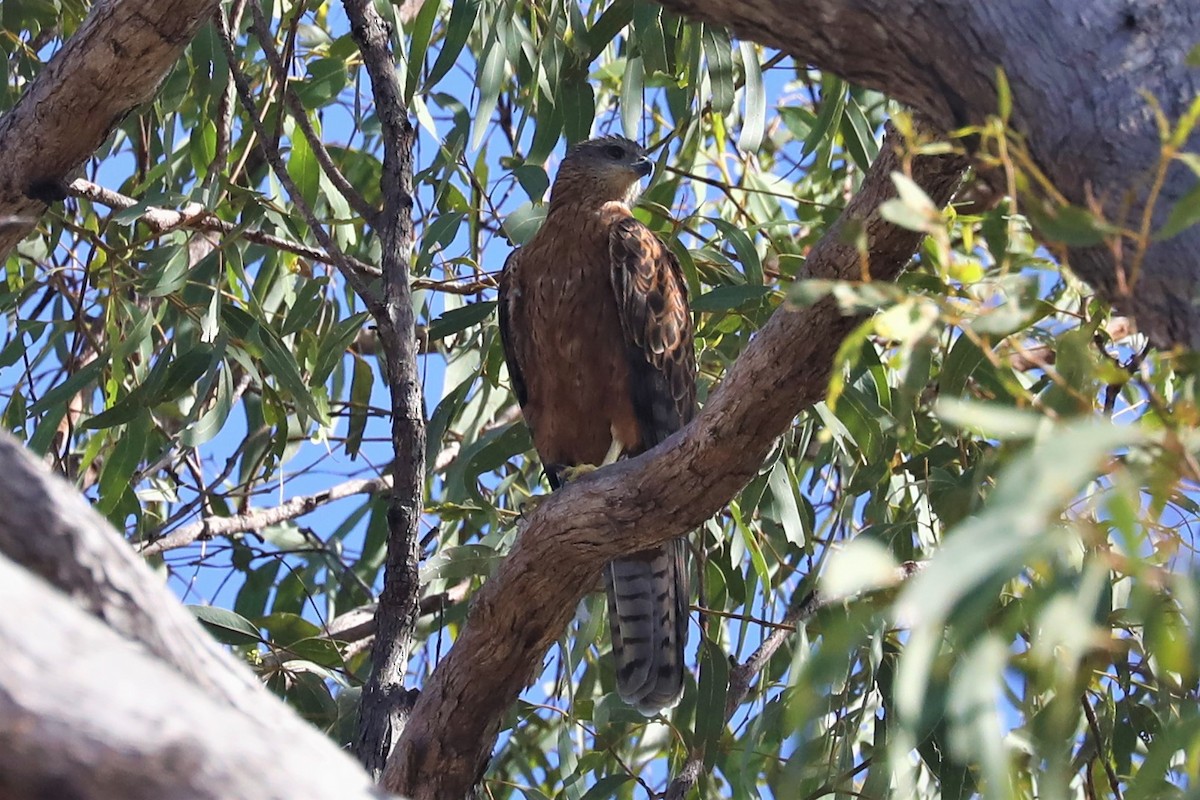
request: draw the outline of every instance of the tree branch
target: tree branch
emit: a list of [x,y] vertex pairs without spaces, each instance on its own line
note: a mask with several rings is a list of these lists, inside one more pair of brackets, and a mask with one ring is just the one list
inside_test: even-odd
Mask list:
[[383,305],[373,308],[391,398],[392,438],[395,455],[392,466],[393,490],[388,515],[389,530],[383,589],[376,614],[376,636],[372,650],[372,673],[362,693],[355,753],[373,775],[381,773],[392,746],[406,725],[411,699],[403,684],[418,614],[419,584],[419,524],[424,505],[426,432],[422,391],[417,362],[418,348],[409,269],[413,239],[412,190],[414,133],[400,90],[390,46],[390,30],[371,0],[345,0],[344,6],[370,78],[376,113],[381,125],[384,153],[381,187],[385,206],[374,222],[382,245]]
[[[262,797],[381,798],[366,774],[332,743],[259,686],[253,689],[265,702],[255,715],[245,714],[176,669],[89,616],[49,586],[0,555],[0,649],[6,654],[4,670],[0,670],[0,794],[7,798],[51,797],[90,800],[179,798],[189,800]],[[170,606],[183,610],[173,598]]]
[[288,74],[275,48],[273,33],[259,4],[253,2],[250,6],[254,22],[252,28],[274,73],[283,100],[301,131],[322,170],[355,211],[368,223],[372,222],[375,212],[335,165],[324,144],[313,128],[307,111],[295,93],[288,88]]
[[0,117],[0,260],[32,230],[50,203],[64,198],[68,174],[83,164],[132,110],[153,97],[164,75],[199,29],[218,6],[217,0],[115,0],[93,5],[85,22],[53,57],[9,112]]
[[[1054,188],[1079,208],[1100,210],[1112,223],[1141,232],[1111,247],[1106,243],[1069,248],[1070,266],[1100,293],[1137,318],[1138,328],[1160,347],[1178,343],[1200,349],[1200,276],[1194,268],[1195,253],[1200,251],[1200,226],[1192,226],[1177,236],[1157,242],[1144,235],[1164,224],[1168,213],[1195,185],[1195,176],[1180,163],[1164,165],[1155,109],[1172,122],[1183,118],[1200,91],[1200,72],[1188,66],[1187,55],[1195,45],[1200,13],[1194,3],[1131,4],[1122,2],[1020,0],[999,4],[960,0],[756,0],[744,3],[727,0],[660,0],[664,5],[686,15],[728,27],[738,35],[780,49],[809,64],[885,94],[926,114],[943,132],[982,123],[1000,113],[999,71],[1003,70],[1013,103],[1009,125],[1017,134],[1011,145],[1029,168],[1043,170]],[[1023,200],[1049,214],[1036,180],[1030,179]],[[1200,146],[1199,126],[1185,143],[1194,153]]]
[[377,494],[391,488],[392,480],[390,475],[376,478],[350,480],[315,493],[294,497],[277,506],[257,509],[226,517],[208,517],[180,528],[161,538],[145,543],[139,550],[144,557],[158,555],[167,551],[184,547],[203,537],[208,538],[261,530],[266,527],[305,515],[329,503],[359,494]]
[[[222,220],[199,204],[193,203],[180,211],[148,205],[137,219],[159,235],[180,228],[236,236],[255,243],[331,265],[335,265],[335,259],[323,250],[254,229],[248,229]],[[68,193],[72,196],[85,198],[111,208],[126,209],[136,206],[139,201],[133,198],[83,179],[77,179],[68,186]],[[345,255],[345,262],[368,280],[381,274],[377,267]]]
[[[790,426],[796,414],[824,397],[839,344],[863,319],[844,315],[829,297],[809,308],[781,307],[748,345],[693,423],[647,454],[604,468],[547,497],[525,520],[511,552],[473,600],[468,618],[453,648],[426,683],[384,774],[384,786],[417,800],[464,796],[482,775],[505,712],[534,677],[544,655],[568,623],[581,596],[594,585],[604,563],[621,554],[638,551],[687,533],[722,507],[756,473],[774,440]],[[879,204],[895,195],[890,175],[902,165],[894,135],[889,134],[861,189],[807,259],[807,277],[855,280],[860,276],[861,257],[853,244],[853,230],[865,230],[871,274],[875,280],[895,280],[922,238],[885,222],[876,213]],[[913,159],[911,176],[939,206],[947,203],[967,164],[957,155]]]

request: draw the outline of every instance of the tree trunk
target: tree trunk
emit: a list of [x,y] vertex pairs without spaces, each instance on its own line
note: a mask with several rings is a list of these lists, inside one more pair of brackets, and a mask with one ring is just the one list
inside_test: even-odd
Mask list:
[[[1188,51],[1200,42],[1200,4],[1187,0],[1142,3],[1125,0],[1015,0],[999,3],[970,0],[756,0],[662,0],[663,4],[686,15],[727,26],[738,35],[772,46],[857,84],[879,90],[929,116],[944,131],[982,122],[999,110],[998,68],[1003,70],[1012,91],[1012,126],[1024,137],[1032,160],[1072,204],[1088,208],[1098,201],[1108,219],[1138,230],[1161,150],[1151,96],[1172,122],[1183,116],[1200,92],[1200,69],[1186,66]],[[1200,246],[1200,225],[1168,240],[1150,243],[1140,259],[1136,242],[1128,240],[1117,257],[1107,247],[1078,247],[1070,249],[1071,268],[1119,308],[1135,316],[1140,329],[1158,345],[1200,347],[1200,286],[1196,264]],[[1151,216],[1156,229],[1197,178],[1178,161],[1167,172]],[[1200,133],[1192,132],[1191,150],[1200,148]]]

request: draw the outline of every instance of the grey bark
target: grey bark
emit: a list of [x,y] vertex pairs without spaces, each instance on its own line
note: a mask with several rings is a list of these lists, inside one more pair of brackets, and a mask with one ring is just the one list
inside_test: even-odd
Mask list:
[[[206,693],[194,680],[88,615],[47,584],[0,555],[0,730],[0,796],[9,800],[52,798],[59,800],[188,800],[335,798],[378,798],[384,796],[357,764],[262,689],[256,690],[279,707],[273,715],[249,716],[229,704],[224,696]],[[294,725],[277,725],[285,715],[294,719]]]
[[87,19],[43,69],[15,106],[0,119],[0,260],[32,230],[50,202],[65,199],[68,176],[86,161],[130,111],[152,98],[165,75],[198,30],[218,6],[217,0],[111,0],[94,4]]
[[[690,16],[730,27],[736,34],[783,50],[819,68],[880,91],[928,115],[944,131],[981,122],[998,111],[997,67],[1003,69],[1013,93],[1013,125],[1024,137],[1033,160],[1073,204],[1088,208],[1095,197],[1109,219],[1138,227],[1159,155],[1159,138],[1151,105],[1140,92],[1153,96],[1172,121],[1182,116],[1200,92],[1200,70],[1184,64],[1188,51],[1200,42],[1200,5],[1190,0],[1011,0],[1002,3],[961,0],[662,0],[663,5]],[[1171,239],[1151,244],[1135,277],[1135,249],[1128,241],[1117,257],[1106,247],[1071,248],[1070,267],[1136,321],[1156,344],[1200,347],[1199,226]],[[1197,181],[1191,171],[1177,162],[1169,171],[1154,210],[1155,228],[1162,224],[1168,211]],[[1192,152],[1200,148],[1200,131],[1189,140]]]
[[35,459],[6,431],[0,437],[0,577],[0,753],[0,797],[139,798],[372,797],[370,778],[321,734],[265,689],[251,672],[214,641],[126,543],[72,487]]
[[394,458],[391,468],[393,482],[388,511],[388,538],[383,587],[375,614],[376,634],[372,649],[372,672],[362,691],[355,753],[374,777],[381,775],[392,746],[405,727],[415,694],[403,686],[417,620],[420,594],[419,571],[419,526],[424,503],[426,431],[423,397],[417,361],[418,349],[409,266],[413,241],[412,192],[414,130],[407,113],[396,75],[389,28],[370,0],[345,0],[344,6],[370,78],[375,107],[383,132],[384,155],[381,187],[385,205],[373,222],[382,247],[383,302],[372,308],[383,356],[384,373],[390,390]]

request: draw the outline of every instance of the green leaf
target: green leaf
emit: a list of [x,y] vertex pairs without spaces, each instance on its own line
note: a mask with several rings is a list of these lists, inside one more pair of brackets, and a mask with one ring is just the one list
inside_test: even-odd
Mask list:
[[29,407],[28,413],[31,418],[43,413],[52,408],[62,405],[77,394],[82,392],[87,385],[95,383],[101,371],[106,365],[105,359],[100,358],[85,365],[71,375],[64,381],[43,395]]
[[712,218],[711,222],[723,235],[728,243],[734,250],[740,262],[748,284],[757,285],[763,285],[763,272],[761,260],[751,239],[745,232],[726,220],[719,218]]
[[435,254],[439,253],[447,247],[456,238],[462,223],[466,218],[466,214],[461,212],[450,212],[439,216],[425,229],[420,250],[417,257],[415,268],[416,273],[421,275],[428,274],[429,268]]
[[830,130],[840,126],[846,99],[846,88],[843,80],[827,74],[822,77],[821,103],[819,112],[807,137],[804,141],[799,160],[805,159],[814,151]]
[[878,152],[878,146],[875,140],[874,134],[862,108],[851,95],[846,101],[845,111],[840,128],[846,148],[859,169],[866,173]]
[[1166,223],[1154,235],[1154,241],[1160,241],[1171,238],[1200,222],[1200,184],[1197,184],[1175,203],[1171,210]]
[[443,78],[458,61],[458,57],[467,41],[475,22],[480,4],[478,0],[453,0],[444,38],[442,42],[436,59],[427,76],[423,91],[428,92]]
[[[288,170],[305,204],[311,209],[316,210],[321,191],[320,184],[320,168],[315,155],[307,140],[297,124],[293,129],[291,137],[291,148],[287,164]],[[319,134],[320,128],[316,120],[312,120],[314,129]]]
[[709,24],[704,24],[702,41],[710,84],[712,111],[722,117],[732,112],[735,96],[732,45],[726,31],[722,28]]
[[766,122],[766,93],[756,46],[749,42],[741,41],[739,45],[745,79],[744,93],[745,97],[745,108],[741,130],[738,141],[738,148],[747,152],[757,152],[761,146]]
[[[151,421],[149,413],[143,411],[128,423],[122,435],[117,438],[115,445],[105,461],[99,483],[99,500],[96,506],[100,512],[107,515],[115,509],[125,493],[131,486],[133,477],[143,457],[151,428]],[[113,520],[114,524],[118,524],[118,520]]]
[[432,342],[456,334],[489,318],[496,306],[496,301],[478,301],[456,309],[453,309],[444,313],[431,323],[428,329],[428,340]]
[[411,106],[412,98],[418,84],[420,73],[428,48],[432,31],[441,5],[440,0],[426,0],[420,6],[414,21],[406,52],[408,63],[404,92],[405,105]]
[[770,473],[768,484],[773,500],[775,509],[788,541],[801,548],[805,546],[806,536],[805,526],[799,510],[795,488],[783,459],[779,459],[775,464]]
[[425,583],[437,579],[441,579],[451,582],[456,582],[465,578],[490,575],[492,570],[503,557],[488,545],[472,544],[445,548],[426,561],[421,568],[421,582]]
[[317,58],[306,64],[306,80],[291,84],[305,109],[312,110],[325,107],[338,96],[348,84],[348,77],[344,60],[335,58]]
[[625,136],[631,139],[637,139],[641,114],[643,109],[643,98],[645,73],[643,59],[639,56],[633,56],[626,59],[624,78],[622,82],[620,108],[622,125]]
[[374,383],[374,371],[364,359],[355,354],[352,359],[353,372],[349,402],[349,420],[345,447],[347,455],[353,460],[357,457],[360,451],[367,422],[371,395]]
[[482,58],[483,66],[478,73],[478,83],[479,99],[474,117],[474,132],[471,142],[471,148],[478,148],[487,134],[491,118],[499,99],[500,91],[505,75],[505,60],[503,47],[492,37],[490,41],[490,46]]
[[583,794],[581,800],[608,800],[619,796],[618,790],[626,784],[634,780],[634,776],[627,774],[619,774],[602,777]]
[[693,311],[702,312],[711,312],[741,309],[760,304],[764,298],[770,296],[775,293],[770,287],[745,284],[747,285],[730,285],[717,287],[696,298],[691,304]]
[[696,704],[695,736],[697,747],[703,749],[705,767],[710,770],[718,757],[719,743],[726,726],[725,706],[729,683],[729,668],[728,657],[721,647],[706,636],[702,641],[699,653],[700,671]]
[[204,628],[220,642],[231,645],[259,644],[262,640],[259,629],[244,617],[230,610],[211,606],[189,605],[188,609],[193,613]]

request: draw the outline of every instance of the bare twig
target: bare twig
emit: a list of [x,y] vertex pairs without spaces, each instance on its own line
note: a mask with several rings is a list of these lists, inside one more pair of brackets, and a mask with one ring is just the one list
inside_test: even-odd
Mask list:
[[319,165],[352,208],[369,223],[373,221],[376,212],[345,177],[333,162],[324,144],[313,128],[308,113],[295,93],[288,88],[287,72],[275,48],[273,34],[259,3],[251,3],[250,7],[254,20],[253,27],[269,64],[274,71],[284,101],[308,143]]
[[1081,697],[1081,703],[1086,716],[1093,739],[1097,754],[1096,760],[1099,760],[1102,764],[1114,796],[1115,800],[1122,800],[1122,794],[1119,780],[1109,759],[1104,756],[1103,742],[1097,717],[1085,691]]
[[186,546],[200,539],[259,530],[310,513],[327,504],[351,496],[361,494],[378,494],[391,488],[391,476],[383,476],[376,478],[351,480],[313,494],[295,497],[278,506],[258,509],[227,517],[209,517],[182,527],[167,535],[143,545],[140,551],[144,556],[150,556]]

